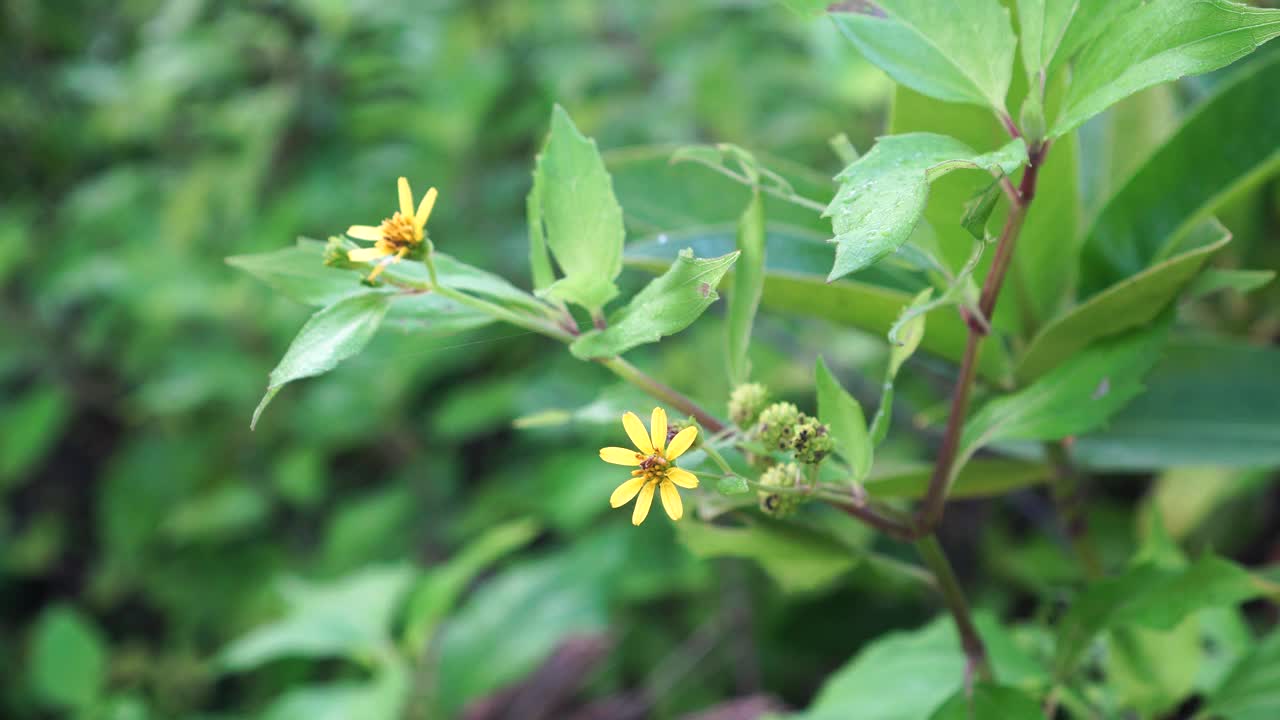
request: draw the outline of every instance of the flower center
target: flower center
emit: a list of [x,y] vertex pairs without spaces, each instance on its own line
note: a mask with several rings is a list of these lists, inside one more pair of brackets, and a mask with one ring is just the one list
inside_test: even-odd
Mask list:
[[379,228],[385,242],[397,248],[416,244],[421,241],[422,237],[415,224],[413,218],[404,216],[401,212],[397,212],[391,217],[383,220]]
[[650,481],[659,481],[665,479],[670,465],[669,461],[659,453],[655,453],[650,455],[641,462],[638,470],[633,471],[632,474],[636,476],[643,476]]

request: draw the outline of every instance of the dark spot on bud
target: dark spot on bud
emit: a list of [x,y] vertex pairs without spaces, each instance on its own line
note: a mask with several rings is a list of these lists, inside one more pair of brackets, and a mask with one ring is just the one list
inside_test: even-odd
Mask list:
[[709,283],[704,282],[700,284],[699,289],[700,294],[705,298],[709,296],[711,288]]

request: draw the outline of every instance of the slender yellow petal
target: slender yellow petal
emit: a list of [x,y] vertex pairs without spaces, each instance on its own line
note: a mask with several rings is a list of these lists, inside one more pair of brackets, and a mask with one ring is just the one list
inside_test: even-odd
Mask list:
[[612,494],[610,498],[610,504],[612,508],[617,508],[623,505],[632,499],[646,482],[645,477],[635,477],[619,485]]
[[656,482],[652,481],[644,484],[640,492],[633,511],[632,523],[637,526],[644,521],[649,512],[654,493]]
[[668,425],[667,420],[667,415],[664,409],[660,407],[655,407],[651,416],[651,437],[653,446],[658,453],[662,453],[666,441],[667,429]]
[[647,432],[642,422],[634,412],[627,412],[622,419],[625,430],[631,440],[642,453],[648,455],[654,453],[654,449]]
[[402,216],[406,218],[414,218],[414,210],[411,189],[407,178],[402,176],[398,178],[398,186],[399,206]]
[[377,263],[367,279],[369,281],[373,281],[384,271],[387,266],[399,261],[403,254],[395,254],[393,255],[389,255]]
[[382,257],[387,254],[380,247],[363,248],[353,249],[348,252],[348,259],[353,262],[369,262]]
[[374,226],[360,225],[354,225],[349,227],[346,233],[350,237],[362,240],[371,241],[376,241],[382,238],[382,234],[380,228]]
[[674,460],[687,451],[694,441],[697,433],[697,426],[690,426],[680,431],[671,441],[666,451],[666,456],[668,460]]
[[663,506],[669,516],[673,521],[677,521],[681,519],[683,513],[682,502],[679,494],[676,488],[671,482],[663,481],[659,486]]
[[699,482],[697,477],[692,473],[677,467],[672,467],[667,470],[667,478],[672,482],[681,487],[692,489],[698,487]]
[[600,458],[605,461],[613,464],[627,466],[636,466],[640,464],[644,458],[643,454],[637,453],[634,449],[630,449],[617,447],[606,447],[599,451]]
[[416,226],[420,230],[424,227],[433,209],[438,193],[436,188],[432,187],[427,192],[422,199],[414,216]]

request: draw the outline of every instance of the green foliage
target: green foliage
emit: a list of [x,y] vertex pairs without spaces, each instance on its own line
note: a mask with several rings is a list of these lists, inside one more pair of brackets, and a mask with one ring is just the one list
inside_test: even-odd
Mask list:
[[752,329],[759,306],[765,279],[765,226],[764,207],[760,194],[755,192],[739,220],[737,235],[737,247],[740,254],[734,266],[732,282],[734,289],[731,293],[727,311],[727,353],[730,383],[740,384],[749,380],[750,364],[748,357]]
[[107,671],[107,651],[105,641],[99,629],[87,618],[73,608],[61,606],[47,608],[32,629],[30,657],[28,665],[32,690],[43,704],[49,708],[68,711],[89,709],[98,698],[106,683]]
[[815,371],[815,375],[820,419],[830,425],[837,452],[851,467],[855,481],[866,477],[872,465],[874,448],[861,407],[844,389],[827,368],[824,360],[819,356]]
[[725,557],[749,558],[759,565],[786,592],[811,593],[829,587],[854,568],[862,560],[852,549],[827,535],[801,526],[776,523],[755,523],[741,527],[730,527],[691,522],[678,525],[679,540],[696,556],[704,558]]

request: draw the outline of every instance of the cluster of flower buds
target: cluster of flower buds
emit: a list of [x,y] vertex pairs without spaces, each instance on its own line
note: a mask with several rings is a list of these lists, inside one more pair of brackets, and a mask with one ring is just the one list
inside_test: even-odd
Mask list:
[[813,417],[800,412],[794,404],[779,402],[768,406],[760,413],[756,431],[757,438],[768,448],[783,451],[792,451],[799,462],[806,464],[818,464],[834,449],[828,426]]
[[739,427],[748,428],[754,424],[768,401],[768,390],[761,383],[746,383],[736,386],[731,394],[728,407],[731,421]]
[[[801,494],[786,492],[772,492],[763,489],[758,491],[759,505],[762,512],[775,517],[785,517],[793,514],[804,498]],[[794,463],[783,463],[770,467],[759,479],[761,486],[788,489],[796,488],[802,476],[802,468]]]

